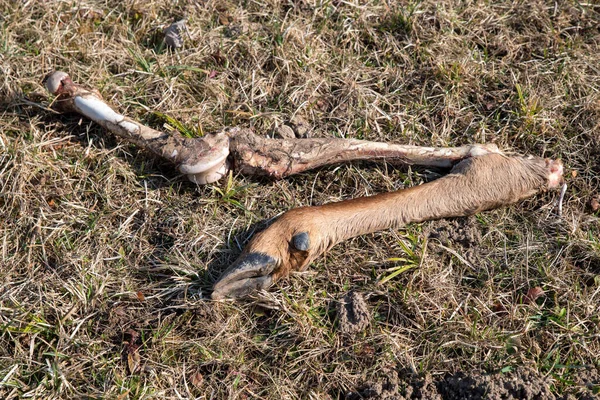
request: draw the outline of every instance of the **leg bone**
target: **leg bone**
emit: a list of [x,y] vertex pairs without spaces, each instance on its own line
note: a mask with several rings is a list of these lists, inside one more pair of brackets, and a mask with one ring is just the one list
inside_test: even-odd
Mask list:
[[88,90],[73,82],[66,73],[58,71],[50,74],[45,79],[46,88],[53,94],[58,96],[55,102],[55,106],[62,111],[75,112],[87,117],[118,136],[128,141],[136,144],[176,164],[181,172],[187,175],[192,181],[202,184],[214,182],[227,173],[228,167],[227,158],[229,154],[229,138],[226,132],[221,132],[201,138],[186,138],[177,133],[169,134],[157,131],[122,115],[113,110],[100,96],[97,92]]
[[235,161],[236,170],[249,175],[265,175],[279,179],[323,166],[358,160],[383,161],[404,165],[416,165],[443,168],[451,168],[460,161],[471,156],[500,152],[495,144],[480,145],[469,145],[458,147],[425,147],[350,139],[327,138],[287,139],[272,139],[256,135],[250,131],[234,128],[230,131],[230,151]]
[[260,136],[248,129],[232,128],[200,138],[192,139],[183,137],[177,133],[169,134],[157,131],[118,113],[105,103],[97,91],[89,90],[73,82],[66,73],[58,71],[46,76],[45,81],[47,89],[57,97],[55,107],[63,111],[76,112],[91,119],[118,136],[152,152],[172,162],[195,183],[202,184],[215,182],[228,172],[231,167],[242,174],[268,176],[278,179],[322,166],[357,160],[383,160],[398,164],[419,165],[446,168],[450,168],[463,159],[477,155],[499,152],[495,145],[470,145],[452,148],[423,147],[348,139],[330,138],[292,139],[272,139]]

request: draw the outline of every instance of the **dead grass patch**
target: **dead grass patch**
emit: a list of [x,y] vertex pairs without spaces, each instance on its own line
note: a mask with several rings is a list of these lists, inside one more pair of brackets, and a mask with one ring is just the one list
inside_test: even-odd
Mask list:
[[[480,371],[536,371],[556,396],[598,394],[597,368],[600,357],[600,215],[588,206],[600,190],[600,94],[600,9],[591,2],[439,2],[314,1],[98,2],[0,2],[0,398],[342,398],[359,390],[365,382],[385,382],[395,371],[434,376]],[[296,274],[255,302],[213,303],[205,298],[210,286],[263,221],[291,208],[383,192],[431,179],[432,171],[399,171],[385,165],[356,164],[328,168],[278,182],[255,182],[237,175],[226,197],[213,187],[195,188],[163,163],[129,145],[119,142],[88,121],[52,113],[40,80],[51,69],[67,70],[77,81],[96,87],[122,112],[151,124],[162,125],[153,110],[169,116],[197,134],[235,124],[266,133],[297,115],[314,127],[310,134],[437,145],[494,142],[504,149],[562,158],[569,171],[563,218],[557,218],[554,194],[543,195],[519,205],[442,225],[433,222],[357,238],[338,246],[302,274]],[[372,323],[354,336],[341,335],[335,309],[340,297],[350,290],[360,291],[372,313]],[[164,48],[160,29],[184,15],[188,20],[184,46],[175,52]],[[406,263],[392,258],[410,259],[415,266],[382,285],[378,281]],[[417,393],[408,377],[400,381],[398,395]],[[535,301],[524,301],[530,288],[544,289]]]

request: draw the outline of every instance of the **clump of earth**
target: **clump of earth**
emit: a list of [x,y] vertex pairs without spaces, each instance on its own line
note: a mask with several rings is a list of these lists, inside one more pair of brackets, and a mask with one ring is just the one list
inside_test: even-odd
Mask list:
[[480,231],[474,217],[467,217],[463,218],[458,218],[432,221],[426,228],[426,232],[430,239],[437,239],[442,245],[447,246],[451,245],[453,243],[457,243],[466,248],[474,247],[479,245],[482,239]]
[[338,314],[339,328],[342,333],[347,335],[359,333],[369,326],[371,319],[371,314],[365,301],[361,294],[357,292],[349,292],[341,299],[338,305]]

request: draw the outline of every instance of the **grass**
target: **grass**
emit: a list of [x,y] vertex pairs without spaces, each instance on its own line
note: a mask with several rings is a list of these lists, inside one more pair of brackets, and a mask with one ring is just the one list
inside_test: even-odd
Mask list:
[[[526,367],[549,379],[555,394],[581,396],[600,390],[586,385],[585,373],[598,377],[600,353],[600,213],[590,210],[590,200],[600,194],[600,51],[600,9],[591,2],[328,1],[178,2],[20,2],[0,1],[0,398],[17,398],[342,398],[362,385],[404,370],[436,376],[455,371],[517,371]],[[331,167],[276,182],[235,176],[214,186],[196,187],[178,175],[170,165],[115,139],[88,120],[52,113],[40,79],[54,68],[66,71],[77,81],[99,89],[118,110],[162,130],[164,124],[194,136],[236,124],[267,134],[296,114],[310,123],[313,136],[354,138],[440,146],[490,141],[515,152],[563,158],[569,185],[561,218],[556,214],[556,193],[548,193],[509,208],[451,221],[425,223],[356,238],[338,246],[316,261],[306,273],[295,274],[255,302],[213,303],[206,297],[213,282],[265,221],[292,207],[336,201],[416,185],[434,176],[431,171],[395,170],[387,165],[359,164]],[[339,335],[335,304],[349,289],[363,293],[374,316],[369,329],[351,338]],[[186,14],[189,31],[183,48],[172,52],[162,45],[161,28]],[[539,286],[545,292],[532,303],[522,301],[528,290]]]

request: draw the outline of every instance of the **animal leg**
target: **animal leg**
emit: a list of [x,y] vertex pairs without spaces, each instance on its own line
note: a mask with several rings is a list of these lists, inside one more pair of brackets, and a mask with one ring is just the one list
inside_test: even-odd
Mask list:
[[409,223],[451,217],[464,216],[507,205],[531,196],[542,190],[557,188],[561,184],[563,169],[561,162],[533,157],[509,157],[495,153],[473,156],[459,162],[448,175],[428,183],[399,191],[318,206],[293,209],[283,214],[269,227],[255,236],[246,247],[238,259],[222,275],[213,288],[212,299],[234,298],[245,296],[257,290],[266,288],[293,270],[303,270],[314,259],[337,243],[355,236],[384,229],[400,227]]
[[247,129],[233,128],[200,138],[186,138],[177,133],[168,134],[154,130],[118,113],[105,103],[97,91],[89,90],[75,83],[63,72],[55,72],[44,78],[47,89],[56,96],[55,106],[64,111],[76,112],[89,118],[115,134],[172,162],[193,181],[202,184],[215,182],[228,172],[231,167],[244,174],[281,178],[321,166],[355,160],[384,160],[396,163],[448,168],[454,167],[451,174],[436,181],[414,188],[382,195],[321,206],[290,210],[252,240],[238,260],[224,273],[214,288],[213,298],[238,297],[268,286],[291,270],[304,268],[317,256],[341,240],[364,233],[424,220],[466,215],[512,203],[546,188],[555,188],[562,179],[562,164],[558,161],[543,160],[539,158],[505,157],[494,145],[476,145],[453,148],[420,147],[345,139],[272,139],[259,136]]

